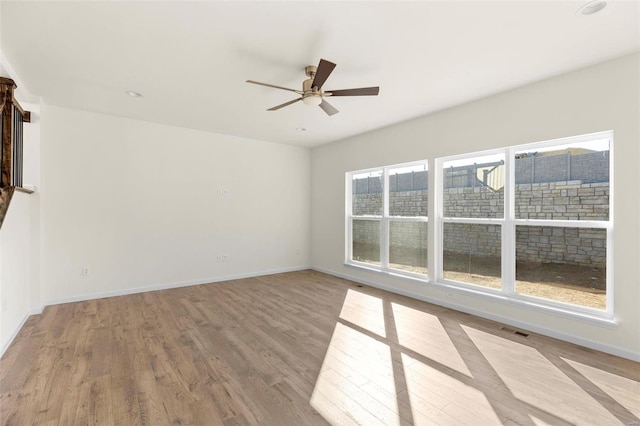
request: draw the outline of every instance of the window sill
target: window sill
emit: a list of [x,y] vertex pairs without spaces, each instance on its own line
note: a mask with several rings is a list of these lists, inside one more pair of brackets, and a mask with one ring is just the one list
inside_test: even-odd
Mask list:
[[575,320],[579,320],[586,323],[609,327],[613,328],[618,326],[618,321],[606,311],[583,312],[571,308],[570,305],[566,307],[549,304],[543,300],[517,295],[510,295],[497,291],[484,291],[480,289],[469,288],[446,282],[438,281],[440,282],[428,282],[435,288],[444,289],[448,292],[454,292],[460,294],[476,296],[506,305],[510,306],[523,308],[538,312],[542,312],[554,315],[563,318]]
[[15,190],[15,191],[20,192],[27,194],[33,194],[35,191],[35,189],[28,188],[24,187],[17,187],[16,185]]
[[[478,289],[441,281],[435,282],[413,276],[406,275],[389,270],[383,270],[360,263],[350,262],[344,262],[344,266],[391,277],[407,281],[440,290],[444,290],[448,293],[470,296],[474,296],[509,306],[527,309],[532,311],[544,313],[567,319],[578,320],[589,324],[614,328],[618,326],[618,321],[607,312],[582,312],[572,309],[545,303],[541,300],[531,299],[517,295],[510,295],[497,291],[485,291]],[[454,301],[443,298],[439,300],[449,305],[458,305],[462,308],[468,305],[460,305]],[[437,304],[438,300],[430,296],[429,301]],[[425,295],[415,294],[418,298]]]
[[421,278],[418,274],[404,274],[400,271],[396,270],[383,270],[379,268],[371,267],[366,264],[362,263],[350,262],[344,262],[345,266],[367,271],[392,277],[411,281],[412,282],[420,284],[425,285],[429,283],[428,277]]

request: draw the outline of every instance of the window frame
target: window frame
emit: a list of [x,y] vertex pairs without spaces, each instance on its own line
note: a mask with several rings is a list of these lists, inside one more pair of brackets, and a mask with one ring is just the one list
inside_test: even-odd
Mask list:
[[[357,170],[346,173],[345,246],[345,265],[411,280],[440,291],[442,296],[436,299],[455,298],[457,294],[483,298],[499,303],[545,312],[563,317],[610,326],[618,324],[614,314],[614,203],[615,198],[614,187],[615,141],[613,129],[599,132],[480,151],[471,152],[432,159]],[[609,214],[607,220],[516,219],[515,164],[515,154],[524,151],[597,140],[609,139]],[[596,228],[606,230],[606,284],[605,288],[606,306],[605,310],[524,294],[516,293],[516,226],[530,226],[572,228]],[[504,218],[443,218],[443,207],[444,183],[443,164],[448,161],[505,153]],[[501,289],[496,289],[443,278],[443,226],[444,222],[459,223],[499,224],[501,228]],[[427,222],[427,274],[414,274],[401,270],[388,268],[389,253],[388,249],[389,223],[399,218],[403,220],[416,220]],[[389,169],[419,164],[424,164],[427,170],[428,184],[427,217],[389,217],[389,210]],[[352,216],[352,175],[382,170],[383,215],[379,216]],[[353,218],[380,221],[380,234],[381,259],[380,266],[352,260],[352,222]]]
[[[501,281],[502,287],[504,290],[505,262],[505,237],[504,226],[507,213],[507,194],[506,183],[510,165],[506,158],[505,149],[501,148],[437,158],[435,160],[436,177],[437,181],[436,191],[437,191],[434,202],[437,204],[437,225],[436,236],[437,256],[436,271],[435,275],[437,283],[442,283],[473,291],[483,291],[489,294],[499,295],[501,290],[496,289],[444,278],[443,274],[444,258],[444,244],[443,240],[444,232],[444,223],[475,224],[496,225],[500,226],[501,234]],[[505,153],[505,186],[503,204],[504,202],[503,218],[463,217],[444,217],[444,162],[468,159]]]
[[[389,170],[407,167],[424,166],[427,173],[427,192],[429,187],[429,160],[414,161],[346,172],[346,195],[345,248],[345,264],[384,273],[405,277],[424,282],[429,282],[428,258],[430,250],[427,250],[427,274],[422,274],[389,267],[389,231],[391,222],[421,222],[429,224],[429,207],[431,203],[427,199],[427,216],[390,216],[389,211],[390,196],[389,191]],[[382,171],[382,215],[353,215],[353,175]],[[363,220],[380,221],[380,266],[353,259],[353,220]],[[428,246],[428,242],[424,242]]]
[[[614,137],[612,130],[557,139],[534,143],[444,157],[435,159],[436,183],[435,210],[437,214],[435,232],[437,251],[436,255],[435,284],[483,294],[498,296],[521,303],[549,308],[560,312],[584,315],[588,317],[612,319],[614,295],[613,288],[613,265],[614,171],[613,165]],[[515,198],[516,194],[515,173],[515,158],[516,152],[591,141],[600,139],[609,139],[609,213],[608,220],[525,219],[515,217]],[[605,296],[606,306],[604,310],[524,294],[516,292],[516,226],[535,226],[569,228],[596,228],[606,230],[606,278]],[[504,218],[468,218],[444,216],[444,162],[466,159],[502,153],[505,155]],[[496,224],[501,226],[501,290],[444,278],[443,264],[444,232],[444,223]]]

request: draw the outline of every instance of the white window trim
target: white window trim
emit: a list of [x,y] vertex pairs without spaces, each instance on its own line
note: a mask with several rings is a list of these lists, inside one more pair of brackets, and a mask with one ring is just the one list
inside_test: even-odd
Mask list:
[[[346,173],[345,250],[345,265],[358,268],[444,289],[448,292],[459,292],[493,300],[507,305],[545,312],[562,317],[576,319],[586,322],[613,326],[617,324],[614,314],[614,278],[613,274],[614,244],[614,131],[604,131],[584,135],[555,139],[541,142],[449,156],[427,161],[420,161],[358,170]],[[584,142],[604,138],[609,138],[609,162],[610,166],[609,187],[609,221],[515,219],[515,183],[514,157],[518,150],[544,148],[563,144]],[[606,311],[515,293],[515,229],[517,225],[592,228],[607,229],[606,287]],[[442,218],[442,202],[443,162],[448,161],[496,154],[505,153],[505,176],[509,184],[505,185],[505,218]],[[499,290],[442,278],[442,227],[444,222],[500,224],[502,228],[502,266],[503,288]],[[351,260],[352,256],[352,234],[351,223],[354,218],[365,220],[378,220],[381,224],[381,247],[388,234],[388,223],[395,220],[410,221],[426,221],[428,225],[428,243],[427,276]],[[357,174],[427,163],[428,183],[428,217],[408,217],[384,216],[388,211],[388,171],[383,172],[383,216],[352,216],[352,176]],[[508,281],[503,277],[512,277]]]
[[[613,321],[614,317],[613,253],[614,183],[614,170],[613,165],[614,139],[613,131],[605,131],[590,134],[510,147],[437,158],[435,162],[435,178],[431,185],[435,190],[434,197],[429,199],[429,211],[436,213],[429,235],[433,235],[436,256],[429,256],[437,258],[434,263],[431,276],[436,276],[434,284],[477,294],[504,298],[508,301],[553,311],[561,315],[574,317],[578,315],[587,319]],[[609,139],[609,221],[575,220],[540,220],[515,218],[515,171],[514,164],[515,152],[523,150],[550,147],[563,144],[586,142],[598,139]],[[517,225],[559,227],[594,228],[605,229],[607,234],[606,277],[606,309],[602,310],[521,294],[515,293],[515,261],[516,229]],[[470,218],[446,217],[442,216],[443,197],[443,166],[444,162],[505,153],[505,190],[504,194],[505,218]],[[443,278],[443,223],[501,224],[502,289],[500,290]]]
[[[421,274],[389,267],[389,222],[425,222],[429,224],[429,216],[389,216],[389,170],[393,169],[424,165],[427,169],[428,183],[430,178],[430,169],[428,160],[416,161],[346,172],[346,202],[345,241],[345,264],[372,271],[380,272],[396,276],[403,277],[425,283],[429,282],[429,275]],[[382,181],[383,215],[353,215],[353,191],[352,184],[354,175],[368,173],[382,171]],[[374,264],[353,260],[353,220],[365,220],[378,221],[380,225],[380,267]],[[429,182],[427,186],[428,193],[431,193],[431,186]],[[433,203],[429,199],[427,208]],[[426,269],[429,271],[429,264]]]

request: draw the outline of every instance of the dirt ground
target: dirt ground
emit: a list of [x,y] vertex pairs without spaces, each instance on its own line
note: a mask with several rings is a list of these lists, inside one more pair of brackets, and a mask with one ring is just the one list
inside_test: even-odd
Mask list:
[[[606,269],[564,264],[522,262],[516,262],[516,293],[599,309],[606,309],[605,291],[606,285]],[[449,254],[444,256],[444,277],[448,279],[465,282],[495,288],[501,288],[500,269],[500,259]]]
[[[562,264],[523,262],[516,262],[516,293],[603,310],[606,309],[606,269],[602,268]],[[469,256],[451,253],[444,253],[444,278],[497,289],[501,288],[501,269],[500,258]],[[392,252],[390,266],[395,269],[404,270],[423,274],[427,272],[426,265],[426,252],[410,253],[405,250]],[[357,247],[354,253],[358,253],[364,258],[379,263],[378,248]],[[418,263],[415,259],[421,259]]]

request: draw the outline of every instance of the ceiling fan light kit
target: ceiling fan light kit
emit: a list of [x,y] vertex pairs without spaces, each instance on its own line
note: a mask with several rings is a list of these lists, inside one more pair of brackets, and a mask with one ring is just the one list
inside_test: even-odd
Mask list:
[[577,15],[587,16],[595,14],[603,10],[607,6],[607,2],[602,0],[591,0],[583,4],[576,12]]
[[323,100],[321,96],[319,95],[314,94],[310,94],[310,95],[303,96],[302,100],[305,105],[310,106],[318,106],[321,104]]
[[258,82],[253,80],[246,80],[250,83],[297,93],[300,97],[293,100],[268,109],[268,111],[274,111],[302,100],[303,103],[308,106],[318,106],[330,116],[340,112],[323,98],[333,96],[374,96],[379,94],[379,87],[373,87],[350,89],[322,91],[322,87],[336,66],[337,65],[327,60],[321,59],[317,67],[312,65],[305,67],[305,73],[309,78],[303,81],[302,90],[297,90],[271,84]]

